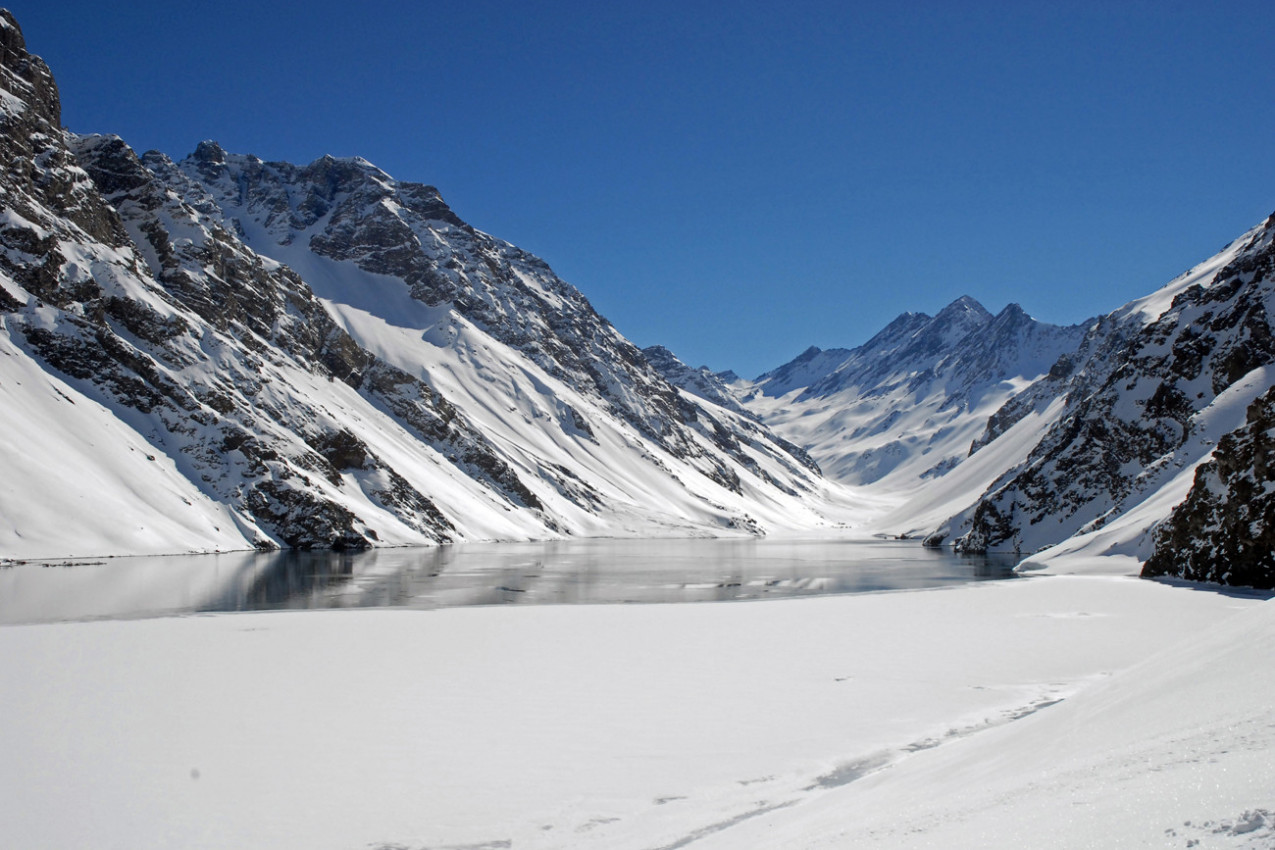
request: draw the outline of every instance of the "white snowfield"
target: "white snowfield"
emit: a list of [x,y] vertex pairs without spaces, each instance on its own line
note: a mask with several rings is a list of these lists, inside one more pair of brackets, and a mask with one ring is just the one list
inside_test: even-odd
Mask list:
[[560,606],[246,614],[0,627],[0,844],[20,848],[264,848],[436,850],[443,848],[890,848],[1271,847],[1275,834],[1275,602],[1109,575],[1043,576],[946,589],[764,602],[610,606]]

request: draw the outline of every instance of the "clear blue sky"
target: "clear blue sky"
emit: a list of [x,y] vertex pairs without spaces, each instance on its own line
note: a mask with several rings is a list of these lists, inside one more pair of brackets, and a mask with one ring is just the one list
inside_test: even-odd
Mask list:
[[1268,2],[1028,2],[773,3],[335,2],[203,3],[11,0],[31,49],[48,60],[61,86],[64,122],[75,132],[116,132],[136,148],[184,157],[205,137],[231,150],[302,163],[326,153],[364,156],[400,179],[432,183],[469,223],[542,256],[638,345],[665,344],[691,363],[753,375],[787,361],[807,347],[855,346],[905,309],[932,313],[964,293],[996,311],[1012,300],[1043,321],[1075,322],[1151,291],[1275,211],[1275,6]]

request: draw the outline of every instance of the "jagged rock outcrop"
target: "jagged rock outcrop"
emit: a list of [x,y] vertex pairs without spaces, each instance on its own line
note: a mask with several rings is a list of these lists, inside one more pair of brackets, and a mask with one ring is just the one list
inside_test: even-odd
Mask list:
[[1196,468],[1193,485],[1186,499],[1155,532],[1155,548],[1143,567],[1143,577],[1172,576],[1189,580],[1268,589],[1275,588],[1275,388],[1265,392],[1247,408],[1245,426],[1220,438],[1211,459]]
[[[1066,408],[1022,463],[1005,474],[970,511],[951,520],[957,548],[970,552],[1000,547],[1032,551],[1074,535],[1099,529],[1212,448],[1201,419],[1213,417],[1217,404],[1233,404],[1229,388],[1250,398],[1264,387],[1264,379],[1238,384],[1275,361],[1275,344],[1268,305],[1272,304],[1275,216],[1205,266],[1189,285],[1171,284],[1172,300],[1156,316],[1126,307],[1095,325],[1084,345],[1037,388],[1034,395],[1015,400],[997,416],[1012,420],[1015,406],[1025,407],[1053,394],[1065,392]],[[992,422],[989,434],[1003,426]]]

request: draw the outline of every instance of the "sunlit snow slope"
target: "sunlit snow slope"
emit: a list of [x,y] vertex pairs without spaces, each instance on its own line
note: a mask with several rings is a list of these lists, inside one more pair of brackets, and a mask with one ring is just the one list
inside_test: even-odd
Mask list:
[[843,488],[824,481],[810,459],[737,410],[723,408],[671,386],[628,341],[540,260],[469,227],[428,186],[396,181],[363,160],[325,157],[305,167],[227,154],[211,142],[179,165],[156,151],[139,156],[116,136],[72,136],[61,129],[56,85],[6,12],[0,19],[3,50],[0,153],[0,376],[3,476],[0,486],[0,556],[21,557],[285,546],[353,547],[576,535],[739,534],[839,524],[847,511]]

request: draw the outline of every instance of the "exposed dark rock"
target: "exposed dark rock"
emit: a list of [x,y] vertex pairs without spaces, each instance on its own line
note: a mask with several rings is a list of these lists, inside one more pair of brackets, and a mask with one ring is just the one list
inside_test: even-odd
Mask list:
[[1221,438],[1211,460],[1196,468],[1193,486],[1184,502],[1156,529],[1154,550],[1141,571],[1144,577],[1171,576],[1197,581],[1275,589],[1275,388],[1262,395],[1248,407],[1245,426]]
[[984,439],[995,436],[1027,412],[1066,391],[1067,407],[1061,419],[1046,433],[1019,468],[999,481],[967,515],[950,523],[965,535],[957,545],[977,548],[1017,546],[1024,538],[1044,546],[1076,533],[1098,528],[1122,511],[1127,500],[1155,486],[1195,429],[1194,417],[1223,392],[1257,368],[1275,363],[1275,341],[1266,307],[1275,291],[1275,217],[1206,285],[1190,286],[1178,294],[1163,315],[1148,324],[1109,317],[1095,325],[1062,379],[1051,376],[1012,401],[993,418]]

